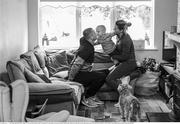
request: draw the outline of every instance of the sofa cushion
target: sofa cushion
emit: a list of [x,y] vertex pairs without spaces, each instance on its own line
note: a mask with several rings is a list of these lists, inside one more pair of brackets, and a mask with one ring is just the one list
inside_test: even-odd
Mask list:
[[73,91],[73,90],[70,86],[63,83],[58,83],[54,84],[46,83],[47,84],[41,83],[36,83],[36,84],[32,82],[28,84],[31,96],[32,95],[34,94],[39,95],[37,94],[42,95],[49,94],[47,95],[58,94],[63,94],[68,93]]
[[64,79],[68,77],[68,70],[64,70],[66,71],[61,71],[54,74],[53,77],[64,78]]
[[72,88],[74,92],[73,93],[73,97],[75,101],[76,104],[78,105],[80,103],[82,94],[84,93],[84,89],[83,85],[77,82],[70,81],[64,80],[63,80],[60,78],[53,77],[51,78],[50,78],[53,85],[56,84],[57,85],[61,84],[62,85],[67,85]]
[[[42,83],[35,83],[31,82],[33,83],[28,83],[30,94],[30,101],[33,105],[35,103],[39,104],[43,104],[46,99],[48,99],[48,105],[47,107],[50,105],[59,105],[59,103],[65,104],[65,102],[72,102],[77,104],[77,102],[74,98],[74,90],[67,85],[56,84]],[[60,110],[57,108],[61,107],[60,108],[63,106],[57,106],[56,110]],[[50,107],[50,111],[54,109]],[[64,107],[66,108],[67,106],[65,105]],[[49,109],[47,108],[48,110],[49,112]]]
[[60,71],[68,70],[69,66],[68,68],[67,56],[66,58],[66,52],[64,51],[62,52],[57,52],[48,56],[47,57],[47,66],[50,76],[51,76]]
[[46,76],[47,77],[49,78],[49,72],[47,68],[47,67],[43,68],[42,69],[43,72]]
[[24,70],[24,74],[28,82],[34,82],[45,83],[45,81],[43,80],[37,75],[32,72],[26,68]]
[[51,81],[46,75],[42,74],[37,74],[41,79],[47,83],[53,83]]
[[20,56],[21,59],[25,59],[27,62],[31,67],[31,71],[34,72],[39,72],[37,71],[41,70],[40,66],[37,59],[36,58],[36,57],[33,52],[34,51],[29,51],[21,55]]
[[42,69],[46,67],[45,64],[46,54],[44,50],[38,46],[36,46],[33,51],[34,51],[34,53],[38,61],[40,66]]

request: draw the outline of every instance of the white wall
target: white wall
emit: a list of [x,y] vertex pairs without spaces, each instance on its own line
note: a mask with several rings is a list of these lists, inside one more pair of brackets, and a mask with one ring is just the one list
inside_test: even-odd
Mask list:
[[28,39],[29,43],[28,45],[28,49],[31,50],[38,44],[39,38],[39,4],[40,0],[28,0],[28,37],[29,35]]
[[28,50],[28,39],[27,28],[28,30],[27,23],[27,0],[0,0],[0,73],[5,71],[6,69],[6,62],[9,60],[18,56],[22,53]]
[[177,24],[177,10],[178,0],[155,0],[155,22],[154,33],[155,47],[159,50],[153,51],[137,51],[136,53],[137,59],[141,59],[141,60],[146,57],[151,57],[155,58],[160,61],[162,61],[162,53],[163,31],[168,30],[170,30],[171,25],[172,26],[176,26]]

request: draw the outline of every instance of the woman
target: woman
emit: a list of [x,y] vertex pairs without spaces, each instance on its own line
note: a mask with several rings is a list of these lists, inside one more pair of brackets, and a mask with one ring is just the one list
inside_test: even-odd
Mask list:
[[108,75],[106,79],[107,84],[113,88],[115,90],[117,90],[118,87],[120,82],[116,80],[119,79],[130,74],[131,72],[135,70],[137,66],[136,63],[134,47],[132,40],[128,33],[126,32],[128,27],[131,26],[131,23],[128,23],[123,20],[119,20],[117,21],[116,21],[114,29],[115,32],[119,32],[121,33],[117,34],[117,38],[116,49],[114,53],[111,58],[111,59],[120,61],[119,62],[119,63]]

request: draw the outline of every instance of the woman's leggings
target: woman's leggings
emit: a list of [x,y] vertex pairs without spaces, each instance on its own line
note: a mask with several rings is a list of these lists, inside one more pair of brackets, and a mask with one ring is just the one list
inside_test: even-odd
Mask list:
[[125,62],[121,63],[112,70],[108,75],[106,79],[106,81],[107,85],[111,87],[115,90],[117,90],[117,89],[119,85],[119,84],[117,80],[118,79],[119,79],[124,76],[126,76],[133,72],[136,68],[137,66],[135,61],[127,61],[129,62]]

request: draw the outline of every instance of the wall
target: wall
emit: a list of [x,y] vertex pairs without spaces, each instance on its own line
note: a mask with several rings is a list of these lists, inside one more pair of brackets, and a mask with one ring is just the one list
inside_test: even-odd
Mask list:
[[[180,32],[180,16],[178,16],[177,19],[177,32]],[[180,15],[180,0],[178,0],[178,15]]]
[[29,43],[28,45],[28,49],[31,50],[38,44],[39,38],[39,4],[40,0],[28,0],[28,37],[29,35],[28,39]]
[[6,69],[6,62],[9,60],[18,56],[22,53],[28,50],[28,36],[27,31],[28,27],[27,22],[27,0],[0,0],[0,73],[5,71]]
[[176,27],[177,23],[177,6],[178,0],[155,0],[155,17],[154,24],[155,24],[154,28],[154,33],[155,47],[159,50],[149,51],[137,51],[136,53],[137,59],[141,59],[141,60],[146,57],[151,57],[155,58],[159,61],[162,61],[162,53],[163,31],[168,30],[170,30],[170,27],[175,25]]

